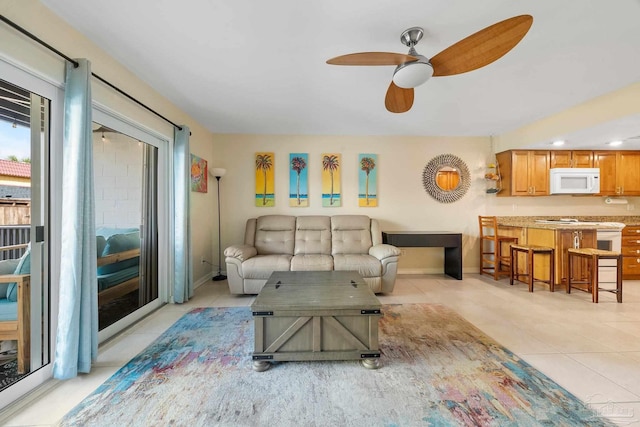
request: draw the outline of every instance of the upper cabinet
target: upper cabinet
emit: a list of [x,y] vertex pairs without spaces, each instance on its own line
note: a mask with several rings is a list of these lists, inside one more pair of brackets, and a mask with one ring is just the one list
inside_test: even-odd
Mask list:
[[496,195],[501,196],[538,196],[549,195],[549,168],[587,168],[591,167],[600,169],[600,192],[597,196],[640,196],[640,151],[615,151],[611,150],[601,151],[577,150],[510,150],[496,154],[501,183],[501,190]]
[[636,151],[593,151],[594,167],[600,168],[600,195],[607,196],[614,195],[623,196],[636,196],[640,195],[640,152]]
[[549,184],[550,150],[511,150],[496,154],[499,169],[502,180],[502,189],[498,192],[498,196],[537,196],[549,194]]
[[589,168],[593,167],[593,151],[586,151],[588,150],[580,151],[558,150],[550,150],[550,168]]

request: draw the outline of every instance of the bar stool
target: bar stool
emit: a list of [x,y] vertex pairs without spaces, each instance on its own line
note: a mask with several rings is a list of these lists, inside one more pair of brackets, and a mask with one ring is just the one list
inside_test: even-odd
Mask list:
[[[618,303],[622,303],[622,254],[618,252],[603,250],[592,248],[568,248],[568,275],[566,292],[570,293],[572,288],[592,293],[592,303],[598,303],[598,297],[599,291],[611,292],[616,294]],[[617,260],[616,271],[617,269],[616,284],[616,289],[609,289],[599,288],[598,284],[599,280],[598,275],[598,265],[600,259],[613,259]],[[575,261],[574,258],[583,259],[587,261],[587,276],[586,280],[573,280],[572,275],[572,268]],[[576,284],[588,285],[586,288],[573,286]]]
[[[514,285],[514,280],[520,281],[528,284],[529,292],[533,292],[534,288],[534,281],[536,281],[549,284],[550,292],[554,292],[554,249],[550,247],[534,245],[511,244],[510,249],[511,266],[510,275],[510,285]],[[550,256],[549,269],[549,280],[535,279],[534,260],[536,254],[546,254]],[[518,253],[526,253],[527,267],[524,273],[518,273]],[[526,281],[520,278],[526,277]]]
[[[497,217],[493,216],[479,216],[480,244],[480,274],[485,274],[493,276],[494,280],[498,280],[501,275],[510,276],[510,270],[502,269],[501,266],[510,266],[510,256],[502,254],[502,243],[518,243],[518,237],[504,236],[498,235]],[[486,248],[490,242],[493,247]]]

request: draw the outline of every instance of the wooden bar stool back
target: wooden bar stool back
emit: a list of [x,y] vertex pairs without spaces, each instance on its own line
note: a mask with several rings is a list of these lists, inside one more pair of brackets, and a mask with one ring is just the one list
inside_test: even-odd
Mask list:
[[[533,292],[534,288],[534,282],[536,281],[549,284],[549,290],[554,293],[554,249],[550,247],[533,245],[528,245],[512,244],[510,247],[511,269],[510,280],[510,285],[514,285],[514,280],[520,281],[528,284],[529,292]],[[536,255],[541,255],[543,254],[549,255],[549,279],[535,278],[535,271],[534,260]],[[526,253],[526,269],[522,273],[518,271],[518,253]]]
[[[618,252],[603,250],[592,248],[568,248],[568,275],[566,292],[570,293],[572,288],[592,293],[592,303],[598,303],[598,297],[599,291],[604,291],[616,294],[618,304],[622,302],[622,254]],[[616,289],[611,289],[599,288],[598,265],[600,259],[617,259],[616,268],[617,273],[616,278]],[[581,259],[587,260],[586,278],[582,278],[576,279],[572,277],[573,268],[573,264]],[[574,285],[586,285],[582,287]],[[607,269],[613,267],[603,267]]]
[[480,244],[480,274],[486,274],[492,276],[494,280],[498,280],[500,276],[510,276],[511,272],[510,265],[510,257],[508,249],[503,256],[502,244],[518,243],[518,237],[504,236],[498,235],[498,230],[497,217],[493,216],[479,216]]

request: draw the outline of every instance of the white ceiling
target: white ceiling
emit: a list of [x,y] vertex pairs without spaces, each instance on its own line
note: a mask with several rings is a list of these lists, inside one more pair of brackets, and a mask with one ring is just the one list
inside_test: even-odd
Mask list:
[[[640,80],[640,0],[418,0],[324,0],[311,2],[296,0],[188,0],[42,0],[48,7],[214,133],[473,136],[501,134]],[[394,67],[350,67],[326,65],[325,61],[334,56],[364,51],[408,52],[399,39],[402,30],[412,26],[422,26],[426,33],[416,50],[429,58],[463,38],[498,21],[521,14],[534,16],[533,26],[522,42],[504,57],[486,67],[463,75],[434,78],[416,89],[413,109],[403,114],[389,113],[384,106],[384,98]],[[640,136],[640,116],[632,124],[624,137]]]

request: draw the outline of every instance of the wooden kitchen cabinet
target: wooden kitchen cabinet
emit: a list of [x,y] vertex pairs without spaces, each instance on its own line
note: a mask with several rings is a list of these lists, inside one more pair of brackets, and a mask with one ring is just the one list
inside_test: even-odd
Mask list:
[[607,196],[640,196],[640,151],[594,151],[594,167],[600,168],[600,195]]
[[[567,250],[574,247],[587,248],[597,248],[597,237],[596,230],[550,229],[527,228],[527,240],[528,244],[553,247],[555,251],[555,275],[554,280],[556,285],[566,286],[568,275],[568,255]],[[574,271],[572,277],[579,278],[585,277],[587,266],[585,260],[573,264]],[[549,264],[546,261],[542,263],[536,263],[535,267],[536,271],[536,277],[548,278]]]
[[502,179],[502,189],[496,194],[499,196],[537,196],[549,194],[549,180],[550,150],[510,150],[496,154],[496,157]]
[[593,167],[593,151],[587,150],[577,150],[573,151],[569,150],[550,150],[550,168],[589,168]]
[[596,167],[600,169],[600,196],[640,196],[640,151],[624,150],[606,150],[600,151],[578,150],[509,150],[496,154],[501,181],[501,189],[496,196],[544,196],[549,195],[549,168],[579,168]]
[[621,250],[623,257],[623,279],[628,280],[636,280],[640,279],[640,226],[636,225],[634,226],[626,226],[622,231],[622,250]]

